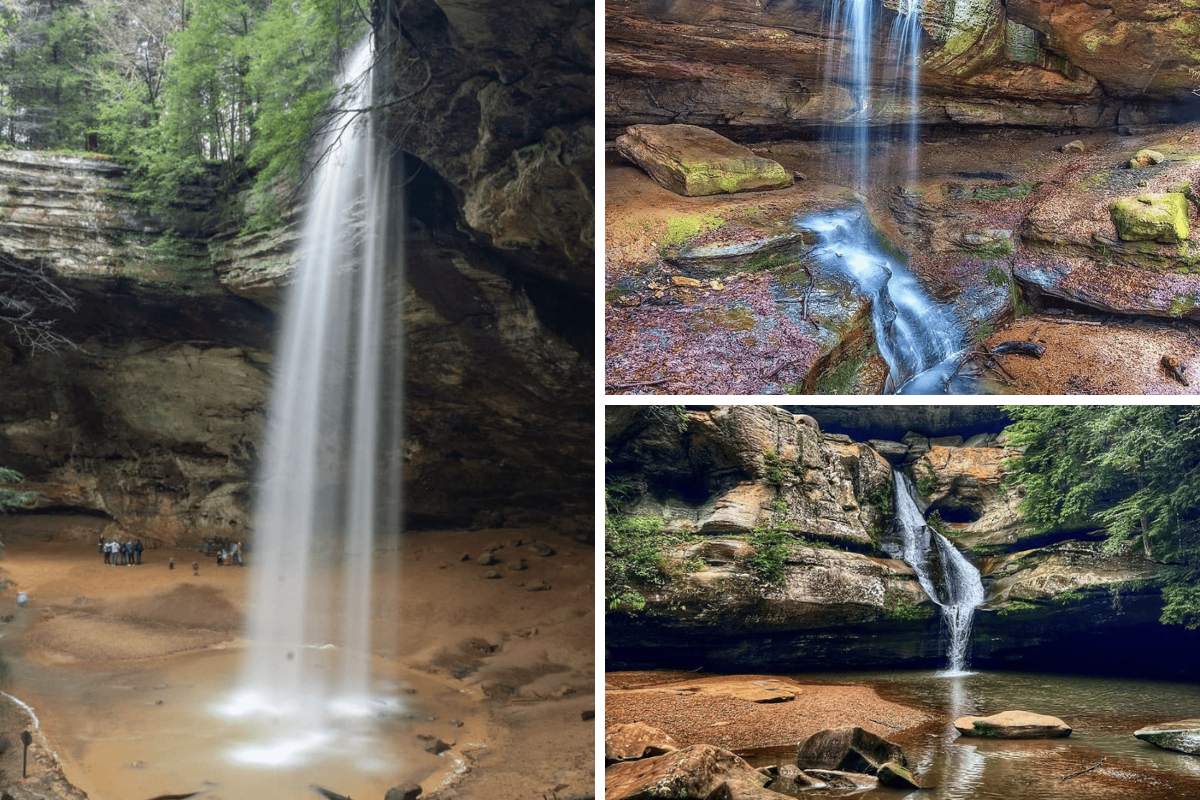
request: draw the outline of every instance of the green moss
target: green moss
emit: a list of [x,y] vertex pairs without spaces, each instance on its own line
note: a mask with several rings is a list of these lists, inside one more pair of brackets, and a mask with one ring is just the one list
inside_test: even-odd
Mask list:
[[865,359],[861,358],[850,358],[843,361],[833,370],[824,374],[818,379],[816,393],[826,395],[843,395],[852,393],[858,373],[862,367]]
[[750,258],[744,265],[730,271],[745,272],[757,272],[771,270],[792,263],[796,263],[797,255],[786,253],[759,253]]
[[612,302],[630,294],[630,290],[622,287],[615,287],[605,292],[605,298],[607,302]]
[[923,473],[917,477],[916,486],[919,494],[922,499],[928,499],[933,493],[937,489],[939,481],[935,470],[928,461],[919,462],[924,469]]
[[897,620],[918,620],[928,618],[931,613],[931,609],[910,603],[901,592],[888,587],[884,597],[883,614],[886,619]]
[[668,219],[668,232],[661,242],[662,246],[671,247],[678,246],[695,238],[702,233],[721,227],[725,221],[722,217],[715,215],[693,215]]
[[1177,318],[1181,317],[1187,312],[1196,307],[1196,294],[1190,294],[1176,293],[1171,303],[1169,311],[1170,315]]
[[1147,194],[1136,197],[1119,198],[1110,205],[1110,214],[1121,239],[1127,241],[1158,241],[1168,243],[1188,240],[1190,234],[1187,197],[1180,193]]
[[976,188],[972,194],[972,198],[976,200],[994,202],[999,201],[1023,199],[1033,192],[1037,187],[1037,183],[1028,182],[1013,184],[1001,184]]
[[1009,273],[999,267],[993,266],[988,269],[985,276],[988,282],[995,287],[1006,286],[1011,280]]

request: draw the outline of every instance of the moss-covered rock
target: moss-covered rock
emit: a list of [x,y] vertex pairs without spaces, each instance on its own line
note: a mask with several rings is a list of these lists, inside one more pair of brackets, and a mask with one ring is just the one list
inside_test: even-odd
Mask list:
[[1157,151],[1149,149],[1141,149],[1129,160],[1128,165],[1132,170],[1163,163],[1166,159],[1164,155]]
[[672,124],[668,125],[633,125],[616,140],[617,150],[642,168],[658,183],[669,190],[685,196],[700,196],[782,188],[792,185],[792,177],[779,163],[756,155],[748,149],[712,131],[693,125]]
[[1136,197],[1119,198],[1110,205],[1110,212],[1120,238],[1126,241],[1146,241],[1177,242],[1187,240],[1190,233],[1188,218],[1188,199],[1181,193],[1147,194]]

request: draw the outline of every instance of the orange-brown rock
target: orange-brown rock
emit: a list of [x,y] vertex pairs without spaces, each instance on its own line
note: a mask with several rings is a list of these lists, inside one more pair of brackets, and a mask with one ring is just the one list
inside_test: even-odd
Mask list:
[[676,798],[693,798],[701,800],[728,780],[761,786],[768,782],[766,778],[742,759],[730,752],[710,745],[693,745],[658,757],[619,763],[607,768],[604,775],[605,800],[646,800]]
[[678,744],[671,736],[660,730],[641,722],[619,724],[606,727],[604,741],[606,762],[613,762],[634,760],[662,755],[678,748]]

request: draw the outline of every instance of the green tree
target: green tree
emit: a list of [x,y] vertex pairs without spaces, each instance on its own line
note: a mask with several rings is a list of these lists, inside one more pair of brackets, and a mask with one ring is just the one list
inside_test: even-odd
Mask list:
[[1200,411],[1191,406],[1022,406],[1008,408],[1016,423],[1007,431],[1013,445],[1026,448],[1023,456],[1010,460],[1010,479],[1024,490],[1023,509],[1040,530],[1097,526],[1107,533],[1106,549],[1115,552],[1139,545],[1144,557],[1164,563],[1165,578],[1163,622],[1200,626],[1200,592],[1194,587],[1200,574]]

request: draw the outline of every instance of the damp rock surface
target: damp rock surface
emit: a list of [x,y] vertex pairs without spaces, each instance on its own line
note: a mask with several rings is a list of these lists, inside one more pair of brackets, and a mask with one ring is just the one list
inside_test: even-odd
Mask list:
[[631,125],[616,141],[618,151],[643,169],[659,184],[677,194],[688,196],[699,196],[783,188],[792,184],[792,176],[777,162],[756,155],[748,149],[710,130],[692,125]]

